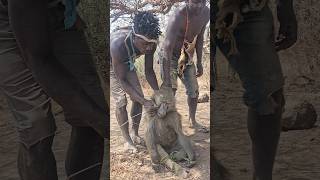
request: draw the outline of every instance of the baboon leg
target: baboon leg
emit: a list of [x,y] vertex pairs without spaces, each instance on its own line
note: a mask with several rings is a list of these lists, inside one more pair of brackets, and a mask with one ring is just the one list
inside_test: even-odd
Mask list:
[[188,139],[187,138],[183,133],[179,133],[181,134],[178,134],[178,139],[179,143],[182,147],[185,152],[188,156],[189,160],[194,161],[195,159],[195,155],[193,150],[192,147],[190,140]]
[[152,163],[157,164],[161,163],[160,162],[160,159],[156,144],[155,131],[155,123],[152,119],[148,126],[145,133],[145,140],[148,152],[149,152],[152,162]]
[[168,122],[170,122],[170,126],[174,129],[178,136],[178,141],[181,146],[187,154],[189,159],[192,161],[195,160],[195,155],[193,150],[192,147],[190,140],[183,134],[182,129],[181,121],[181,117],[180,115],[176,113],[171,113],[173,114],[168,114],[166,118],[172,120]]

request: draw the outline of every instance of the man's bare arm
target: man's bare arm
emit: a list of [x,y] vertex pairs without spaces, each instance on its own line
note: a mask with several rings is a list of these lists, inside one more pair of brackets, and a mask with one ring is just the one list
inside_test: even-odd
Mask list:
[[145,73],[146,79],[150,85],[153,90],[159,90],[159,88],[156,76],[153,68],[154,52],[152,53],[145,54]]
[[144,104],[146,100],[143,96],[134,89],[128,81],[127,78],[127,74],[128,70],[126,69],[127,67],[122,65],[123,61],[122,63],[119,58],[121,57],[116,54],[112,53],[111,52],[112,59],[112,63],[113,69],[122,87],[126,93],[128,93],[131,98],[135,101],[139,102],[140,104]]
[[298,27],[297,26],[297,22],[293,6],[293,0],[278,0],[277,3],[277,15],[280,25],[279,31],[276,44],[276,50],[278,51],[286,49],[290,47],[296,43],[297,39],[297,31]]
[[170,66],[173,54],[173,51],[178,34],[177,28],[175,25],[178,23],[176,22],[175,22],[177,18],[175,16],[175,18],[171,20],[168,24],[168,28],[167,28],[165,40],[163,45],[164,53],[163,70],[163,81],[164,79],[163,85],[169,87],[171,87],[170,68],[171,68]]
[[202,57],[203,50],[204,38],[204,34],[206,26],[204,26],[201,30],[200,34],[198,35],[195,47],[196,48],[197,60],[197,71],[196,76],[199,77],[203,75]]
[[205,25],[201,30],[200,34],[198,35],[195,47],[196,47],[197,60],[197,64],[202,64],[202,57],[203,47],[204,39]]

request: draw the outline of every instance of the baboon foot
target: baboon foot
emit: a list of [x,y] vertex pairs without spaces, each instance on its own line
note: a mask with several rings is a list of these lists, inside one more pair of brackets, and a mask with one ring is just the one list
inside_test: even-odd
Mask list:
[[146,143],[145,143],[144,139],[137,135],[131,135],[132,140],[135,145],[140,145],[144,147],[146,147]]
[[127,143],[124,144],[124,146],[125,152],[132,153],[137,153],[138,151],[138,149],[133,145],[127,142]]
[[170,153],[170,158],[175,161],[179,161],[177,162],[181,161],[186,160],[188,157],[186,153],[184,152],[186,151],[181,150],[179,151],[174,151]]
[[192,128],[199,132],[204,133],[209,133],[208,127],[207,129],[206,127],[201,125],[198,123],[191,123],[190,126],[190,128]]

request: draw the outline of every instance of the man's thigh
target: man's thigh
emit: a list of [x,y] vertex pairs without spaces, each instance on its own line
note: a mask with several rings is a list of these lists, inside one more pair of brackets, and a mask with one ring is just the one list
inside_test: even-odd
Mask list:
[[[63,9],[59,8],[51,9],[50,17],[50,21],[52,30],[53,48],[54,53],[57,59],[63,66],[67,71],[71,73],[77,82],[90,98],[103,109],[106,109],[107,107],[103,90],[101,86],[100,78],[99,78],[90,49],[85,36],[83,26],[76,26],[68,30],[64,30],[63,17]],[[65,109],[66,118],[68,122],[74,125],[87,126],[87,120],[83,120],[82,117],[78,117],[76,112],[68,112]],[[62,89],[64,87],[57,87]]]
[[121,85],[113,70],[112,66],[110,69],[110,82],[111,94],[114,100],[115,100],[115,104],[117,108],[119,108],[123,107],[127,105],[127,101],[126,94]]
[[12,32],[10,31],[9,22],[4,9],[0,9],[0,83],[0,89],[7,99],[10,109],[14,115],[15,123],[18,131],[19,141],[27,147],[29,147],[41,140],[55,133],[56,127],[53,116],[51,112],[51,106],[50,99],[35,80],[33,77],[32,73],[28,68],[22,59]]
[[102,108],[106,108],[106,103],[104,98],[104,94],[102,89],[100,79],[98,75],[90,49],[87,43],[86,38],[83,31],[72,30],[70,31],[66,31],[57,33],[54,40],[54,51],[56,56],[58,60],[75,78],[81,86],[92,99]]

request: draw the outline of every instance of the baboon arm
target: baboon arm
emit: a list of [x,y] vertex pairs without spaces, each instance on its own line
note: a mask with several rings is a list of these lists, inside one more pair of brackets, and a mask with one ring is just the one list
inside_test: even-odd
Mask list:
[[171,125],[175,130],[176,134],[178,135],[178,139],[179,143],[187,154],[189,159],[193,161],[195,158],[194,152],[192,148],[191,141],[183,134],[181,120],[181,115],[177,113],[174,113],[170,114],[170,112],[167,116],[168,119],[168,116],[174,116],[169,118],[173,119],[171,120],[175,119],[175,121],[170,121],[172,122]]
[[155,129],[154,122],[150,122],[150,123],[146,130],[145,134],[145,138],[147,149],[150,155],[152,162],[157,164],[160,163],[160,159],[159,154],[157,150],[155,134]]
[[188,174],[187,170],[185,169],[180,165],[169,158],[168,159],[169,155],[161,146],[162,145],[157,145],[158,151],[162,159],[163,158],[164,158],[164,162],[163,163],[171,170],[177,175],[179,176],[186,177]]
[[189,159],[190,160],[194,161],[195,159],[194,151],[193,151],[191,143],[189,139],[182,133],[183,134],[178,134],[178,140],[180,144],[184,150],[187,154]]

